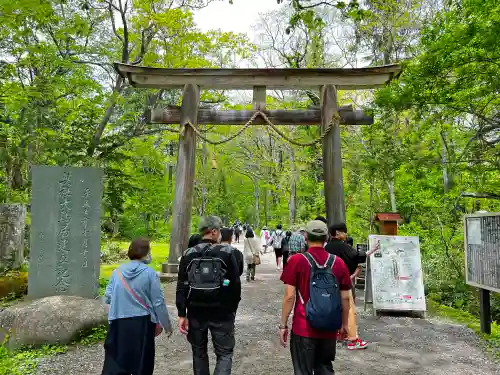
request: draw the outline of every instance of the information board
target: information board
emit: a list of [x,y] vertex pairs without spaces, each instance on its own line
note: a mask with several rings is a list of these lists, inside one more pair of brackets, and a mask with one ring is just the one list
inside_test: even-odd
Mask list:
[[466,280],[467,284],[500,293],[500,213],[478,213],[465,216],[465,248]]
[[369,235],[369,259],[371,295],[373,302],[373,310],[406,311],[426,311],[426,305],[424,289],[419,241],[419,237]]

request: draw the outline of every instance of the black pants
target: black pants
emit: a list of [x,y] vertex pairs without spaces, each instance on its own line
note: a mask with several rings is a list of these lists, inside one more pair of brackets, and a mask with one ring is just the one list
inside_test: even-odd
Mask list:
[[333,369],[332,361],[334,361],[336,352],[336,339],[322,339],[303,337],[292,334],[290,342],[291,357],[295,375],[323,375],[332,375],[335,373]]
[[231,373],[233,352],[235,344],[234,330],[235,314],[225,320],[217,319],[194,317],[188,317],[189,325],[188,340],[192,346],[194,375],[210,375],[208,352],[208,331],[210,330],[215,353],[217,358],[214,375],[230,375]]
[[155,348],[155,324],[151,322],[150,316],[137,317],[118,319],[111,321],[104,345],[105,353],[105,358],[102,373],[102,375],[152,375],[154,370]]
[[235,233],[235,242],[236,242],[240,243],[239,242],[240,233]]

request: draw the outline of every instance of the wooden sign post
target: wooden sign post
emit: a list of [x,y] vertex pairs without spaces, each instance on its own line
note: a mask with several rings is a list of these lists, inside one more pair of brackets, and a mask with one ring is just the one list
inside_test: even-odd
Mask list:
[[481,332],[491,335],[491,318],[490,291],[500,293],[500,213],[474,213],[476,214],[466,215],[464,221],[465,250],[466,284],[479,288],[480,292],[480,324]]

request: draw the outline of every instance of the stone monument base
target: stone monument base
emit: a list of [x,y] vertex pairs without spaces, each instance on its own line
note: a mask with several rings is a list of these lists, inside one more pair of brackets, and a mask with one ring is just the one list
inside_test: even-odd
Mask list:
[[11,351],[25,346],[62,345],[70,344],[84,332],[108,323],[107,306],[98,300],[71,296],[52,296],[30,301],[26,301],[7,308],[0,313],[0,340],[6,343],[6,347]]
[[179,264],[165,263],[163,263],[162,266],[162,273],[167,274],[173,274],[177,275],[178,273],[179,268]]
[[178,277],[178,275],[176,272],[175,274],[171,273],[165,273],[159,272],[158,275],[160,279],[161,282],[169,283],[177,281]]

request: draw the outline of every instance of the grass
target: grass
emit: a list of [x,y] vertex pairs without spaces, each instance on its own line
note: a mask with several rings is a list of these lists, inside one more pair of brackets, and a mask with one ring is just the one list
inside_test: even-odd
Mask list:
[[491,335],[487,335],[480,332],[480,320],[473,315],[465,311],[442,305],[432,300],[428,299],[427,301],[429,312],[432,314],[453,322],[461,324],[466,326],[473,330],[486,344],[494,356],[500,359],[500,325],[492,322],[491,331]]
[[[169,245],[165,243],[152,242],[151,244],[153,261],[150,266],[157,271],[161,271],[161,265],[165,262],[168,257],[169,253]],[[109,279],[114,269],[116,269],[120,264],[128,262],[124,261],[120,263],[110,264],[101,264],[100,269],[100,274],[102,278],[107,278]],[[127,242],[117,242],[121,249],[128,249],[129,243]]]
[[[54,346],[46,345],[39,348],[24,348],[13,352],[8,350],[4,345],[0,345],[0,375],[35,375],[39,359],[64,353],[68,351],[69,347],[61,345]],[[100,342],[105,338],[107,330],[106,326],[102,326],[93,329],[85,333],[77,340],[72,345],[91,345]]]
[[[0,375],[35,375],[38,361],[41,358],[64,353],[70,348],[67,346],[51,346],[47,345],[39,348],[26,348],[11,352],[2,344],[0,347]],[[153,260],[150,266],[157,271],[160,271],[162,263],[168,258],[169,250],[168,243],[151,243]],[[100,342],[105,338],[106,332],[106,326],[95,328],[81,336],[73,345],[90,345]],[[100,294],[103,294],[106,285],[113,271],[121,264],[127,262],[125,259],[123,262],[112,264],[101,264],[100,269]],[[128,249],[129,242],[117,242],[120,248],[124,250]],[[6,304],[19,301],[17,299],[12,301],[6,298],[1,300]]]

